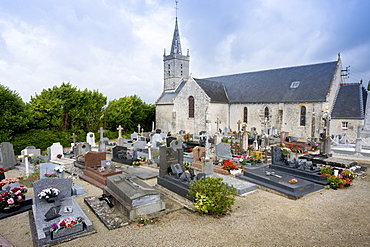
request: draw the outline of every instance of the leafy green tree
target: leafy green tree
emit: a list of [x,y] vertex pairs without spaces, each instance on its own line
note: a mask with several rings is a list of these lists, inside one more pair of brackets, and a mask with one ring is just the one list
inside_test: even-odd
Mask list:
[[151,124],[155,117],[155,106],[153,105],[147,104],[140,99],[136,94],[132,96],[126,96],[122,98],[113,100],[109,102],[107,107],[105,110],[105,118],[108,129],[112,131],[116,131],[117,126],[121,125],[124,132],[132,132],[137,130],[137,126],[140,124],[145,131],[151,130]]
[[58,131],[68,131],[76,133],[84,133],[97,130],[102,123],[102,116],[103,108],[106,103],[106,97],[102,94],[96,91],[85,90],[81,91],[74,87],[69,83],[63,83],[60,87],[54,86],[53,88],[45,89],[41,92],[41,94],[31,98],[30,105],[31,105],[33,121],[31,125],[35,128],[45,128]]
[[15,133],[25,130],[27,128],[27,124],[29,120],[27,116],[28,112],[25,104],[19,95],[14,90],[14,92],[7,87],[0,84],[0,143],[2,142],[11,141]]

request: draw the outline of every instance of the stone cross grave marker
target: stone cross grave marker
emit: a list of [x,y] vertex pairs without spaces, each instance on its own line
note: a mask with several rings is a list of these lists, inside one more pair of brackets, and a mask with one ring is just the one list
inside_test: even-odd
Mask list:
[[103,127],[99,127],[101,128],[97,131],[100,133],[100,140],[98,144],[98,151],[101,152],[106,152],[106,145],[104,139],[103,133],[106,131],[104,129],[103,131]]
[[76,144],[76,138],[77,136],[74,132],[71,137],[72,139],[73,137],[73,143]]

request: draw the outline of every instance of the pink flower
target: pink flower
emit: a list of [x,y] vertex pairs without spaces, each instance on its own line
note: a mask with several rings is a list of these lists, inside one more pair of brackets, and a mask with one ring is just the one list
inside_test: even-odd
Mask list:
[[13,198],[9,198],[7,201],[8,204],[14,204],[14,199]]

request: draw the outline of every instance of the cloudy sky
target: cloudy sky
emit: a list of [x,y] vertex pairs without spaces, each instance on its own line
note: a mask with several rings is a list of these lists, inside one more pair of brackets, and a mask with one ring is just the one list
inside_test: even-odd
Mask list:
[[[175,0],[0,0],[0,83],[17,92],[25,102],[43,90],[67,82],[80,89],[98,90],[111,100],[135,94],[147,103],[153,104],[163,89],[163,60],[164,47],[169,53],[174,28],[176,12]],[[346,82],[357,82],[362,79],[366,85],[370,78],[370,1],[359,0],[221,0],[178,0],[178,20],[183,53],[190,49],[190,69],[193,76],[197,78],[333,61],[337,60],[337,54],[341,53],[343,67],[350,66],[350,75]]]

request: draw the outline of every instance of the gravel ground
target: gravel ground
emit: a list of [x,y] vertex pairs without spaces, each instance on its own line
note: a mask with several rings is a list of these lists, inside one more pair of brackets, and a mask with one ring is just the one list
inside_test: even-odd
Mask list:
[[[238,196],[230,214],[220,218],[203,215],[183,209],[157,217],[145,227],[138,227],[135,223],[109,231],[83,201],[84,196],[101,195],[102,190],[82,180],[77,180],[77,184],[82,185],[88,194],[75,198],[78,203],[92,222],[97,233],[82,237],[57,246],[213,246],[370,246],[370,180],[368,175],[354,180],[353,185],[345,189],[333,190],[324,189],[305,196],[297,200],[292,200],[260,188],[245,196]],[[0,235],[15,247],[32,246],[32,240],[27,212],[0,220]],[[17,177],[22,175],[19,170],[15,169],[7,172],[6,177]],[[31,188],[27,196],[33,197],[33,189]],[[147,181],[151,185],[155,184],[155,179]]]

